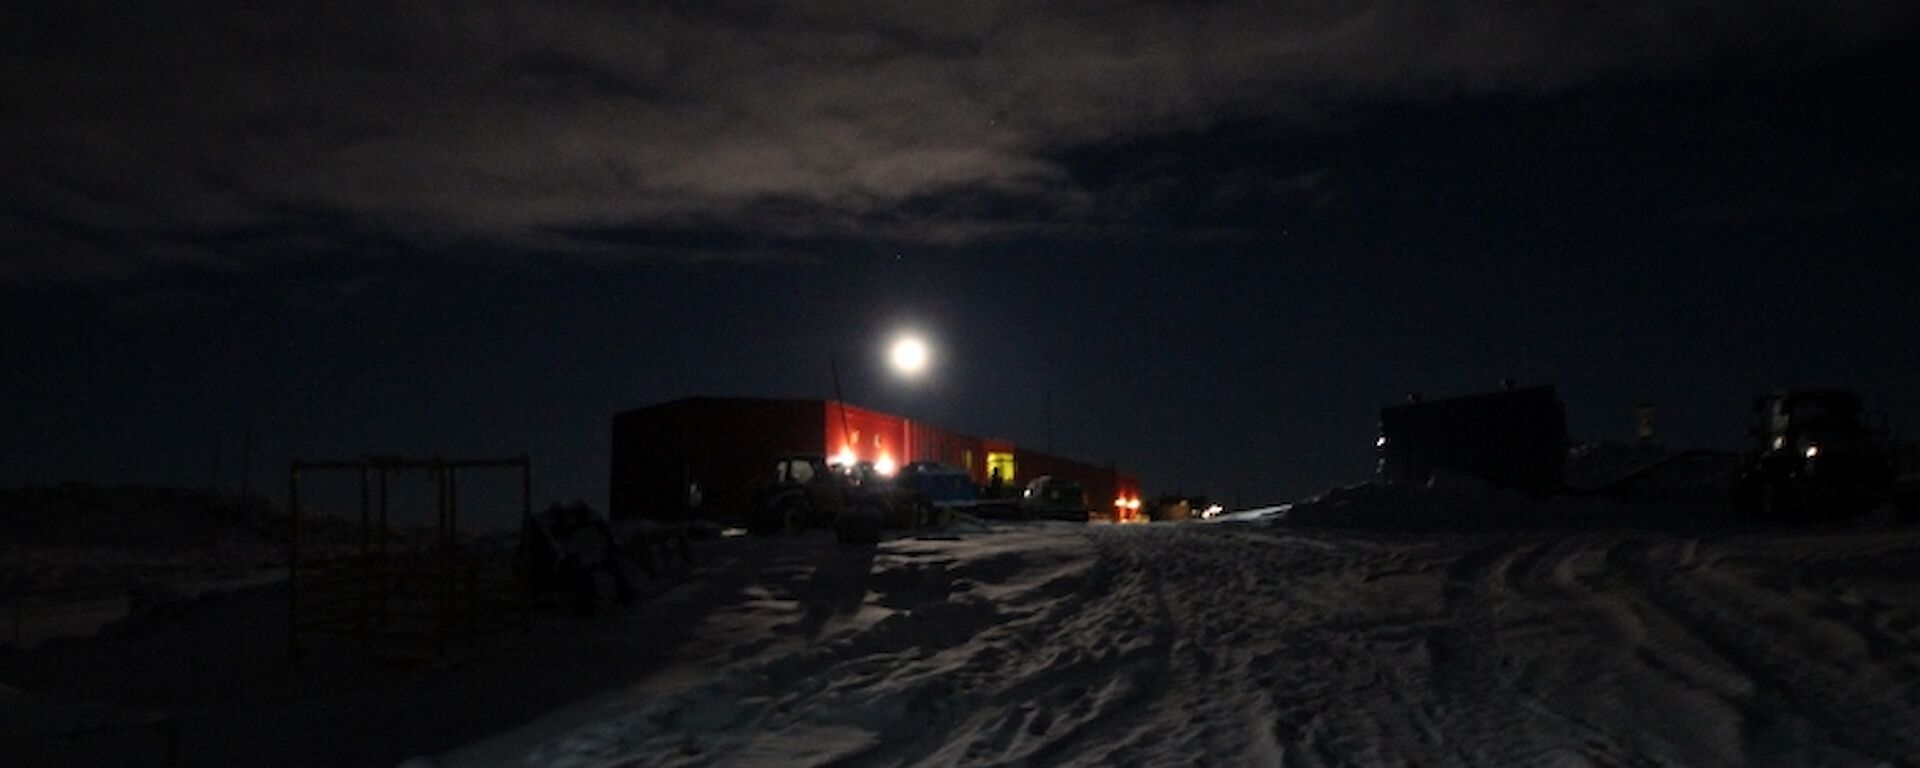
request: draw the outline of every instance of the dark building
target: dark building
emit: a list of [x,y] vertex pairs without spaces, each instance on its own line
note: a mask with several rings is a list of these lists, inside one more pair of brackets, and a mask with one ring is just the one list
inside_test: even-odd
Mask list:
[[931,461],[965,469],[976,484],[986,486],[995,471],[1010,489],[1046,473],[1079,483],[1098,512],[1117,499],[1138,499],[1138,480],[1118,470],[1028,451],[1006,441],[973,437],[895,415],[828,400],[696,397],[672,401],[615,414],[612,423],[610,510],[614,518],[738,520],[746,517],[754,481],[771,479],[776,459],[783,454],[820,455],[838,463],[870,462],[884,471],[915,461]]
[[1480,476],[1496,485],[1542,495],[1554,492],[1564,486],[1562,473],[1568,444],[1564,408],[1549,385],[1392,406],[1381,410],[1378,443],[1380,477],[1387,482],[1425,483],[1436,469]]

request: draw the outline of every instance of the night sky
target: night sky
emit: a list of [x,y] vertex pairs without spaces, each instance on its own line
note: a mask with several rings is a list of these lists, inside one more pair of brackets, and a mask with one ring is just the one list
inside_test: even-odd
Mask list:
[[[1737,447],[1753,395],[1788,385],[1854,386],[1906,436],[1920,435],[1920,77],[1920,6],[1910,2],[1627,2],[1607,3],[1140,3],[756,4],[275,3],[255,10],[172,3],[62,3],[9,12],[0,41],[0,483],[138,482],[280,491],[287,459],[373,454],[533,455],[538,499],[605,501],[610,414],[690,395],[830,397],[835,356],[848,400],[1139,472],[1147,493],[1196,491],[1247,504],[1288,499],[1369,477],[1377,409],[1417,391],[1432,397],[1498,388],[1503,378],[1558,385],[1576,439],[1631,439],[1633,403],[1656,402],[1662,441],[1681,446]],[[881,367],[882,344],[903,326],[929,335],[937,366],[925,382],[900,383]]]

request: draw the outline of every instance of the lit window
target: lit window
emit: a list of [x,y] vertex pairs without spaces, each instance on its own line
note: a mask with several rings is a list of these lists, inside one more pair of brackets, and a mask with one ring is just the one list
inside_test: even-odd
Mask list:
[[1015,483],[1017,478],[1015,458],[1013,452],[987,452],[987,467],[990,476],[997,472],[1003,483]]

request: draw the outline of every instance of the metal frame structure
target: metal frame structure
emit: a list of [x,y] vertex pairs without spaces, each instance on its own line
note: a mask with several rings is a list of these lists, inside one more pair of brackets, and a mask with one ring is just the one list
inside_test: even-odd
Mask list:
[[[502,578],[501,560],[463,551],[458,536],[458,480],[461,470],[519,469],[522,521],[531,517],[531,468],[527,456],[472,459],[415,459],[387,456],[356,460],[292,461],[289,468],[288,589],[289,656],[297,658],[307,649],[302,640],[313,634],[355,637],[362,651],[373,652],[375,639],[424,640],[431,644],[433,658],[444,658],[453,640],[473,647],[482,634],[517,626],[524,629],[530,626],[529,604],[523,588],[511,577],[510,569]],[[301,474],[313,472],[347,472],[359,475],[359,518],[357,544],[352,551],[302,559]],[[435,538],[425,549],[395,547],[388,517],[390,480],[397,474],[426,471],[435,486]]]

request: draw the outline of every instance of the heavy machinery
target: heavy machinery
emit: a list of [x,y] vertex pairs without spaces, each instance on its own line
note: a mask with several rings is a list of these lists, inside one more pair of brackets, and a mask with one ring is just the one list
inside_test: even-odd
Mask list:
[[[1076,483],[1048,475],[1036,478],[1023,490],[1020,502],[1020,510],[1027,519],[1046,519],[1073,522],[1087,522],[1089,518],[1089,505],[1082,487]],[[1128,511],[1124,499],[1116,501],[1117,511],[1121,513]]]
[[843,541],[875,541],[882,527],[913,527],[931,518],[931,504],[910,486],[894,482],[894,478],[866,463],[830,464],[824,456],[813,454],[786,454],[775,459],[772,480],[755,486],[749,531],[765,535],[791,529],[818,527],[832,528]]
[[1866,421],[1859,395],[1840,389],[1801,389],[1783,391],[1759,398],[1753,408],[1759,422],[1751,429],[1752,445],[1744,454],[1735,473],[1730,497],[1735,508],[1744,518],[1767,521],[1848,518],[1890,500],[1895,482],[1894,453],[1884,431],[1871,428]]
[[830,526],[846,511],[851,494],[845,475],[830,468],[822,455],[790,454],[778,457],[774,462],[772,480],[755,482],[748,530],[757,534],[769,534],[792,528]]

